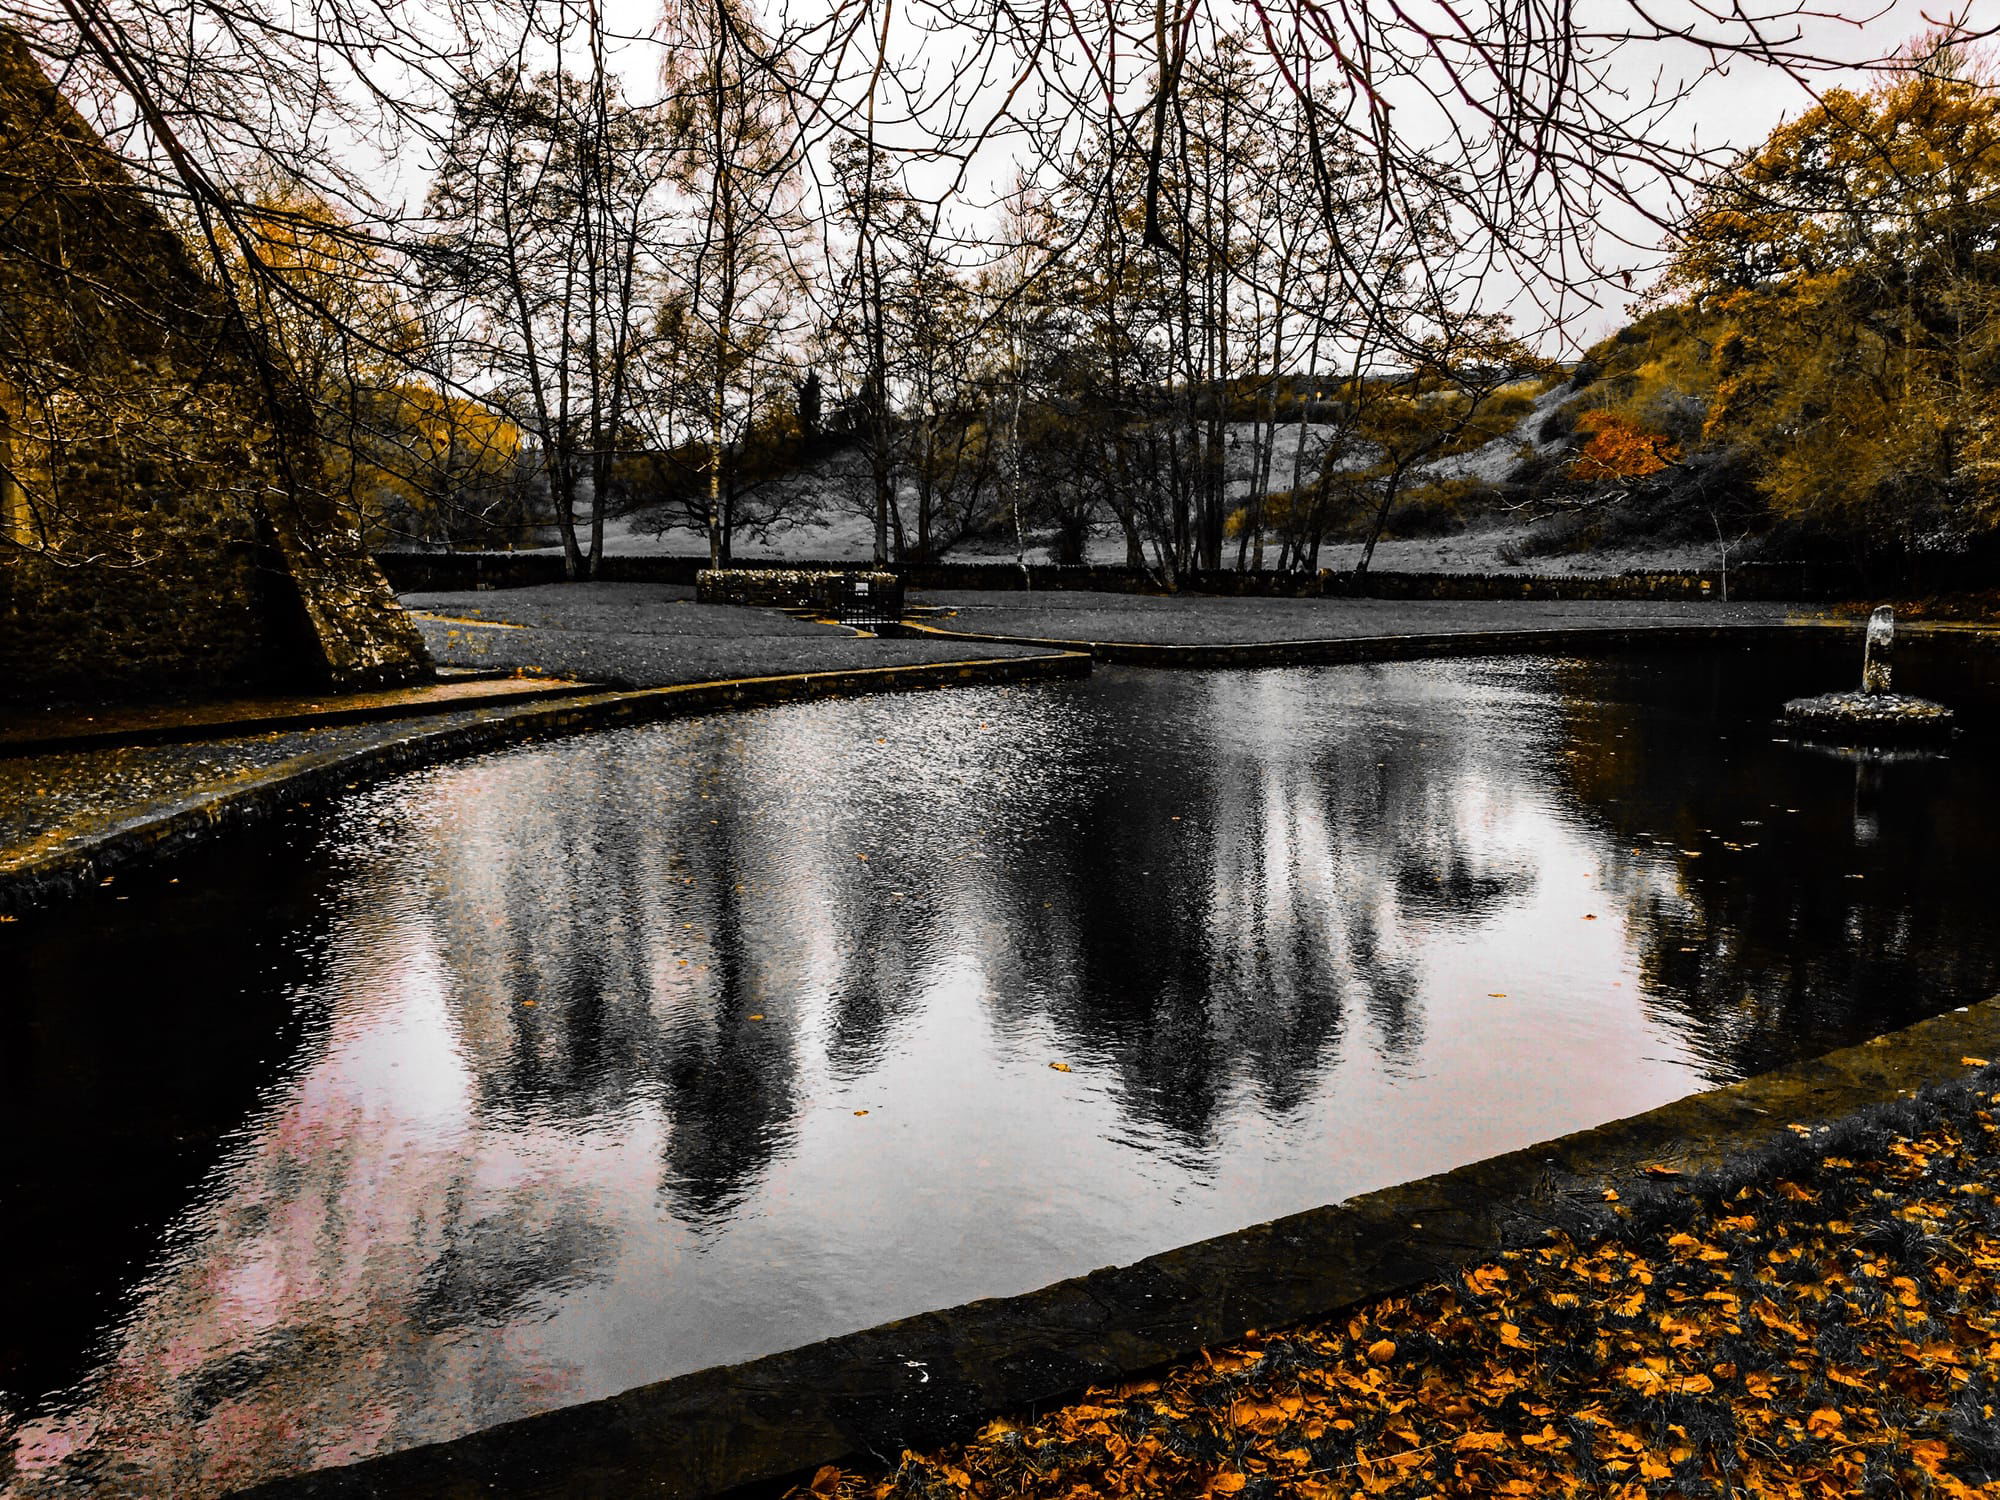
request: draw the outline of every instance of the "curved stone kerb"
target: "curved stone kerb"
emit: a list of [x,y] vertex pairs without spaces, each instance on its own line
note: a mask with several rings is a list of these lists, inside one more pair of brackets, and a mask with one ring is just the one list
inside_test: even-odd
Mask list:
[[1966,1078],[2000,1043],[2000,999],[1923,1021],[1902,1031],[1592,1129],[1012,1297],[982,1299],[745,1363],[706,1370],[431,1445],[265,1484],[240,1500],[543,1500],[607,1500],[641,1494],[672,1500],[703,1500],[746,1486],[767,1486],[830,1462],[921,1448],[968,1434],[996,1413],[1071,1397],[1089,1385],[1132,1376],[1259,1328],[1286,1327],[1486,1258],[1541,1220],[1552,1163],[1565,1193],[1595,1203],[1606,1187],[1648,1180],[1648,1168],[1698,1172],[1935,1082]]

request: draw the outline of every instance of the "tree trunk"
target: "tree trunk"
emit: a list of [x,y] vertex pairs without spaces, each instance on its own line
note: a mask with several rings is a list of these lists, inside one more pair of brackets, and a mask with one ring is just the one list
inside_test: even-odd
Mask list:
[[721,511],[721,489],[723,454],[723,427],[725,416],[725,393],[721,356],[718,350],[717,375],[713,388],[710,417],[707,522],[710,568],[720,567],[727,550],[727,541],[723,529]]
[[1358,580],[1366,574],[1399,492],[1402,475],[1400,471],[1386,479],[1384,495],[1378,507],[1362,554],[1355,567],[1353,576]]

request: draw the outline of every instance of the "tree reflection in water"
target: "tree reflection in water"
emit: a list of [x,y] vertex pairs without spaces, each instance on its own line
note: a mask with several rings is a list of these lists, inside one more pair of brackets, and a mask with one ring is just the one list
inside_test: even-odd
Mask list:
[[[184,878],[0,928],[1,959],[27,982],[6,1046],[10,1213],[74,1276],[15,1265],[3,1387],[20,1494],[212,1494],[259,1477],[422,1441],[951,1302],[1023,1288],[1576,1128],[1990,992],[2000,967],[1975,878],[1995,837],[1991,764],[1972,742],[1935,764],[1882,766],[1857,838],[1854,765],[1771,742],[1776,702],[1813,688],[1814,664],[1709,652],[1601,664],[1505,661],[1217,674],[1102,671],[1088,683],[819,704],[565,741],[418,773],[178,868]],[[162,1022],[140,1000],[163,961],[209,976],[214,1014]]]
[[1725,1082],[1878,1034],[2000,989],[1982,868],[2000,833],[2000,803],[1992,796],[1996,666],[1990,652],[1942,662],[1938,645],[1916,642],[1926,688],[1962,704],[1970,726],[1949,752],[1888,752],[1795,741],[1772,727],[1771,696],[1852,670],[1848,644],[1704,656],[1662,676],[1653,660],[1568,665],[1568,767],[1579,803],[1629,852],[1607,864],[1628,907],[1647,993],[1665,1025],[1681,1034],[1710,1082]]

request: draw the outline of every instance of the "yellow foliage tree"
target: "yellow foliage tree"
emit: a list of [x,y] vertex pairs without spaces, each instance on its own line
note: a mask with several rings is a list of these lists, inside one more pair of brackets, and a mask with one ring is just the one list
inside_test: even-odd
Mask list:
[[445,393],[423,382],[402,381],[384,393],[377,404],[380,418],[354,445],[353,493],[377,534],[432,541],[456,538],[509,536],[531,517],[529,471],[520,428],[482,403]]
[[283,183],[258,192],[245,218],[246,253],[258,258],[263,275],[231,278],[242,293],[255,298],[251,311],[269,345],[316,407],[328,488],[345,501],[354,520],[372,542],[508,536],[530,517],[520,429],[485,405],[408,375],[423,354],[423,330],[407,299],[397,263],[333,206]]
[[1910,553],[1962,550],[2000,527],[2000,92],[1960,54],[1941,48],[1912,53],[1902,75],[1866,94],[1834,90],[1708,188],[1690,221],[1668,281],[1733,326],[1714,346],[1716,385],[1704,437],[1748,454],[1774,512],[1848,536],[1859,546]]

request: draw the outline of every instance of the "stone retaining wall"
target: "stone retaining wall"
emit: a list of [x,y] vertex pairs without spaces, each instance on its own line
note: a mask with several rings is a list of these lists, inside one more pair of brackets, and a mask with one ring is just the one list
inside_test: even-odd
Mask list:
[[[850,570],[786,568],[760,568],[702,569],[694,576],[698,603],[818,609],[831,613],[838,609],[840,583]],[[896,574],[862,570],[856,576],[885,587],[895,585]]]

